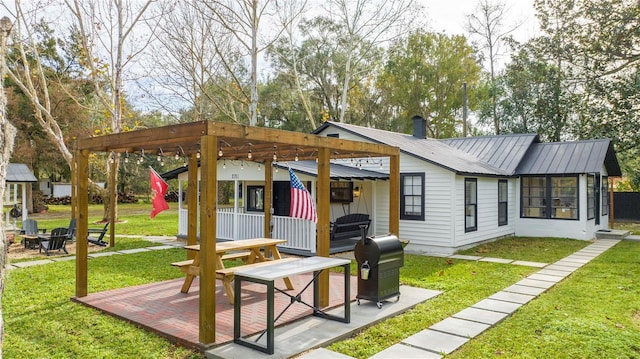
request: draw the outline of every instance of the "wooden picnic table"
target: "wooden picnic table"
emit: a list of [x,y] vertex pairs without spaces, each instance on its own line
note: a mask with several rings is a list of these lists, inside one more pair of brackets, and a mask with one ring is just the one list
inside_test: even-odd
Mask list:
[[[230,304],[234,304],[234,292],[231,284],[236,270],[245,269],[260,266],[272,261],[288,260],[287,258],[283,259],[277,247],[278,244],[285,243],[287,240],[267,238],[255,238],[251,239],[220,242],[216,243],[216,254],[215,258],[216,266],[216,278],[222,280],[224,288]],[[181,269],[186,275],[184,283],[181,289],[181,293],[188,293],[192,283],[196,276],[200,275],[200,245],[188,245],[184,247],[187,250],[196,252],[193,259],[174,263],[171,264]],[[229,260],[232,259],[243,259],[244,265],[226,268],[223,260]],[[283,278],[287,289],[295,289],[289,277]]]

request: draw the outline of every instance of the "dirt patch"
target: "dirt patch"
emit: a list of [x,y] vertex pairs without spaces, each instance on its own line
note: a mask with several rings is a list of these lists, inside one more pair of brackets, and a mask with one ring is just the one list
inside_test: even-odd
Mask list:
[[[18,260],[22,261],[25,259],[30,259],[37,260],[47,258],[44,252],[40,253],[38,249],[33,249],[25,248],[24,244],[20,242],[22,241],[20,236],[15,236],[15,242],[11,244],[8,248],[8,253],[7,257],[10,264],[13,261]],[[67,243],[66,248],[70,255],[74,255],[76,250],[76,243],[75,241],[71,243]],[[88,251],[91,252],[95,252],[100,251],[105,249],[105,247],[89,244]],[[66,255],[62,251],[59,255],[58,252],[53,252],[55,253],[48,257],[49,258],[56,256],[61,256]]]

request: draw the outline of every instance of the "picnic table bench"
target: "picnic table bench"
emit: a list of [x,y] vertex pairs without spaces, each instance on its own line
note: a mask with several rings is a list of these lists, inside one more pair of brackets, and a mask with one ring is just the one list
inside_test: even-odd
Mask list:
[[[291,260],[288,258],[282,258],[276,246],[278,244],[286,242],[286,240],[266,238],[256,238],[252,239],[221,242],[216,244],[216,279],[221,280],[230,304],[234,304],[234,296],[232,284],[235,272],[242,269],[257,267],[270,263],[282,261],[285,262]],[[195,255],[193,259],[176,262],[171,264],[179,269],[186,274],[185,281],[181,289],[181,293],[188,293],[191,285],[196,276],[200,276],[200,245],[189,245],[184,247],[187,250],[196,251]],[[226,268],[223,260],[231,260],[234,259],[242,259],[244,263],[243,265]],[[293,285],[289,278],[284,278],[285,285],[289,289],[294,289]],[[268,252],[272,258],[267,254]]]

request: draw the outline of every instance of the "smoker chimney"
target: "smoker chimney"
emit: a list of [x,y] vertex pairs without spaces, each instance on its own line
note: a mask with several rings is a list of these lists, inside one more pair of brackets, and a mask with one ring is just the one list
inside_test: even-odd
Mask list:
[[422,117],[418,115],[416,115],[412,118],[413,122],[413,136],[417,138],[425,139],[427,138],[426,125],[427,124],[426,120]]

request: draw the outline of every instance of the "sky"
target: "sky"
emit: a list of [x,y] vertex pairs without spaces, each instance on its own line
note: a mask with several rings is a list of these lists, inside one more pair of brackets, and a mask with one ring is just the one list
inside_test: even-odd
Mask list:
[[[467,21],[466,16],[474,11],[479,1],[480,0],[416,0],[424,7],[424,11],[428,17],[427,22],[431,30],[439,32],[443,31],[448,34],[453,34],[468,35],[464,27]],[[506,24],[514,24],[518,22],[524,22],[514,33],[514,37],[519,41],[524,41],[536,35],[538,31],[537,20],[534,15],[533,0],[503,0],[507,7],[507,11]]]

